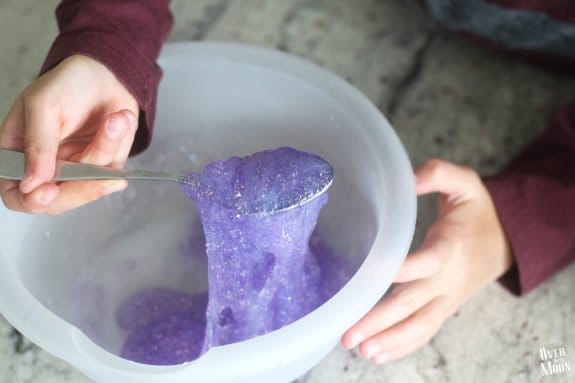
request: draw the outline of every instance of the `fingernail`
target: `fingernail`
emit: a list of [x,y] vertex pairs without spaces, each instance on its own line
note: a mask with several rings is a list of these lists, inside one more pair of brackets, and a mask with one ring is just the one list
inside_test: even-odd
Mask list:
[[379,354],[378,356],[373,359],[374,363],[378,364],[378,365],[386,363],[389,359],[388,355],[384,354]]
[[132,113],[130,112],[131,113],[127,113],[128,117],[130,121],[131,126],[136,127],[137,127],[138,123],[137,117]]
[[356,347],[362,340],[362,338],[360,335],[356,334],[351,337],[351,339],[350,344],[348,348],[348,349],[352,349]]
[[30,175],[25,175],[20,183],[19,187],[20,191],[24,194],[27,194],[33,190],[33,187],[28,186],[32,183],[34,177],[33,176],[29,174]]
[[44,205],[48,205],[52,202],[54,201],[58,194],[58,189],[55,189],[51,188],[47,190],[45,190],[40,194],[39,199],[40,203]]
[[369,359],[370,359],[376,355],[379,351],[379,349],[376,345],[372,344],[369,344],[364,350],[364,356]]
[[123,135],[126,131],[125,126],[119,119],[111,119],[108,121],[107,130],[108,136],[111,138],[117,138]]

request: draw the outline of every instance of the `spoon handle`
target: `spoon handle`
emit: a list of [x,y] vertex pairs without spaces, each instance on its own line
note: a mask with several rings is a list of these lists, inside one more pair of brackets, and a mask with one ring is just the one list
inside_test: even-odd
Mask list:
[[[68,162],[61,160],[57,160],[54,181],[88,180],[117,179],[129,179],[168,181],[181,182],[180,176],[171,173],[134,169],[121,169]],[[25,158],[23,153],[4,149],[0,149],[0,179],[15,180],[21,180],[24,174]]]

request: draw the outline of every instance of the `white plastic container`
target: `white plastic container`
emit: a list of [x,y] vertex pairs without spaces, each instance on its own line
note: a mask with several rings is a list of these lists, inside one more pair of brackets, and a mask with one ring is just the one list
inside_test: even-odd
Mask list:
[[334,247],[359,269],[341,291],[311,314],[275,332],[240,343],[215,348],[194,362],[177,366],[161,367],[136,364],[116,356],[126,335],[116,325],[115,314],[120,301],[141,288],[162,286],[190,292],[206,289],[205,261],[182,257],[196,210],[175,184],[133,181],[128,191],[59,217],[42,217],[16,213],[0,207],[0,312],[22,333],[45,350],[74,366],[99,383],[169,383],[173,382],[218,383],[253,383],[290,382],[312,367],[338,343],[342,333],[367,312],[388,289],[409,248],[414,228],[416,208],[412,169],[400,141],[379,111],[361,94],[343,80],[314,65],[281,52],[235,44],[215,43],[181,43],[165,46],[160,62],[165,74],[160,89],[154,141],[148,152],[132,160],[131,166],[185,172],[197,170],[210,161],[286,145],[320,154],[335,167],[335,180],[328,204],[320,217],[319,228]]

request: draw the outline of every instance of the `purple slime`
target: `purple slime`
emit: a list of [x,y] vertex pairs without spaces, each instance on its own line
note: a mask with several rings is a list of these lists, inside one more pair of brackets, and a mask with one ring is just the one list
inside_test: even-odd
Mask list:
[[[310,196],[323,189],[332,175],[332,168],[318,156],[284,147],[271,151],[260,152],[244,158],[233,157],[224,161],[211,163],[200,173],[192,173],[181,186],[185,193],[194,200],[199,211],[205,236],[208,261],[209,294],[206,307],[205,295],[191,295],[164,289],[152,289],[135,294],[121,308],[118,314],[118,321],[121,327],[130,332],[121,355],[125,358],[142,363],[166,365],[191,361],[212,347],[245,340],[275,330],[296,320],[312,311],[328,299],[345,284],[351,274],[351,268],[326,245],[314,231],[320,210],[327,202],[327,193],[322,194],[304,204]],[[197,233],[191,233],[203,241],[203,237]]]
[[[317,221],[320,209],[327,201],[327,194],[323,194],[301,205],[302,198],[307,198],[322,186],[332,175],[330,165],[317,156],[289,148],[280,148],[272,151],[265,151],[243,158],[233,157],[227,160],[210,164],[200,174],[189,174],[190,185],[183,184],[182,188],[195,202],[201,218],[207,245],[209,293],[206,334],[203,350],[261,335],[295,321],[321,304],[321,297],[318,291],[320,272],[319,267],[308,246],[309,239]],[[283,207],[300,204],[292,209],[275,212]]]
[[134,329],[128,336],[121,357],[137,362],[152,365],[172,365],[179,364],[196,359],[201,353],[202,342],[204,338],[205,321],[193,320],[193,313],[179,313],[181,314],[164,315],[162,319]]
[[183,363],[197,358],[201,352],[205,331],[206,322],[205,313],[207,302],[207,294],[191,294],[160,288],[143,290],[131,296],[121,307],[117,315],[117,320],[120,327],[131,332],[125,342],[121,355],[124,358],[141,363],[156,365],[171,365]]
[[191,315],[192,319],[205,322],[205,311],[207,304],[207,294],[203,293],[194,295],[163,288],[156,288],[139,292],[131,296],[120,309],[117,314],[117,322],[122,329],[129,331],[138,328],[146,326],[159,320],[168,315],[185,313]]

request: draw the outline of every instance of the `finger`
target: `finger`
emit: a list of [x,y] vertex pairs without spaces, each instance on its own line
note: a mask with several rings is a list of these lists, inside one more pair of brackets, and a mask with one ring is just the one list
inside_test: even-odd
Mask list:
[[[426,303],[429,299],[430,290],[428,289],[426,280],[419,280],[402,284],[396,286],[389,296],[385,298],[376,305],[361,319],[346,332],[342,338],[342,344],[345,348],[350,349],[369,338],[408,317]],[[366,357],[370,357],[374,355],[366,355]]]
[[58,185],[51,183],[43,184],[28,194],[21,193],[16,184],[5,186],[2,190],[2,199],[7,208],[16,211],[38,214],[43,213],[53,215],[60,214],[83,205],[115,192],[123,190],[128,186],[126,180],[108,180],[106,181],[88,181],[66,182]]
[[117,151],[115,157],[110,166],[117,168],[123,168],[129,156],[135,137],[138,126],[138,118],[131,110],[125,109],[119,112],[122,113],[127,117],[129,121],[129,125],[128,130],[126,134],[121,142]]
[[424,242],[420,248],[407,256],[405,261],[401,267],[399,272],[393,282],[400,283],[430,277],[439,272],[453,253],[452,244],[449,240],[437,232],[432,225]]
[[436,192],[458,196],[468,189],[464,187],[471,182],[477,182],[479,179],[476,172],[469,168],[438,159],[429,159],[416,172],[416,189],[417,195],[421,195]]
[[126,180],[103,180],[101,181],[82,181],[64,182],[59,185],[60,191],[58,197],[51,202],[45,213],[52,215],[56,215],[80,207],[112,193],[124,190],[128,184]]
[[59,195],[59,189],[57,185],[53,183],[45,183],[37,187],[31,192],[27,194],[22,194],[16,182],[10,187],[8,187],[2,191],[2,199],[7,208],[11,209],[11,210],[37,214],[45,213],[50,205]]
[[17,209],[17,205],[14,201],[14,197],[10,195],[14,189],[18,189],[18,181],[0,181],[0,195],[5,206],[10,209],[19,211],[21,211]]
[[20,191],[25,194],[29,193],[41,184],[51,181],[54,175],[56,158],[58,150],[59,136],[59,127],[58,108],[45,103],[40,99],[36,98],[24,103],[24,149],[26,161],[24,178],[20,184]]
[[452,315],[453,310],[448,299],[442,295],[433,299],[410,316],[404,320],[372,337],[361,344],[360,349],[364,355],[371,355],[369,358],[376,363],[379,364],[397,360],[413,352],[429,342],[429,341],[438,331],[447,318]]
[[130,128],[131,120],[123,113],[117,112],[110,115],[103,127],[98,130],[93,140],[86,148],[80,157],[79,162],[102,166],[108,166],[113,162],[123,139]]
[[24,116],[22,99],[19,97],[12,106],[0,127],[0,148],[6,148],[16,150],[23,151],[24,147],[23,135],[24,127]]

